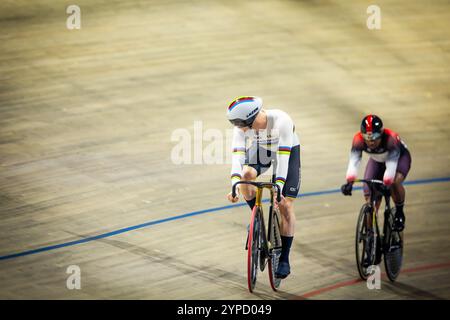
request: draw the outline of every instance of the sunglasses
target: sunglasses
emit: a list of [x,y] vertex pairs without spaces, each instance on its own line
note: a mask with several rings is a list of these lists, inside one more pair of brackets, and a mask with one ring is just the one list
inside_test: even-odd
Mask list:
[[362,135],[364,139],[364,140],[369,141],[374,141],[380,139],[382,135],[381,133],[371,133],[369,134],[365,133],[365,134],[363,133]]
[[229,121],[235,126],[239,128],[243,128],[247,127],[251,128],[254,119],[245,120],[239,119],[233,119]]

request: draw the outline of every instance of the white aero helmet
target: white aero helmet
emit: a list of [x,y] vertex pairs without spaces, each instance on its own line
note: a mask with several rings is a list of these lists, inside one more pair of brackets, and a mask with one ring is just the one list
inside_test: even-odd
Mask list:
[[235,99],[231,102],[228,108],[227,115],[228,119],[234,126],[241,127],[251,127],[257,115],[262,107],[262,100],[260,97],[250,96],[243,96]]

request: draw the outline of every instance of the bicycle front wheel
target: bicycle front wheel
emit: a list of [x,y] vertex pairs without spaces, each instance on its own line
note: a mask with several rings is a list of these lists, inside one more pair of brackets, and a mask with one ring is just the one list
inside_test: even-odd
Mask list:
[[282,247],[280,228],[280,214],[278,209],[273,209],[273,213],[270,218],[269,227],[269,261],[268,266],[269,278],[272,289],[276,292],[281,282],[281,278],[277,278],[275,275],[276,270],[277,270]]
[[376,242],[374,238],[374,230],[368,230],[366,220],[367,222],[367,215],[372,214],[372,208],[368,204],[364,204],[361,209],[358,219],[356,228],[355,243],[355,249],[357,266],[360,277],[364,280],[367,280],[368,276],[370,275],[369,268],[363,265],[365,260],[371,261],[370,265],[374,264],[376,252]]
[[247,267],[248,289],[252,293],[255,287],[256,283],[258,267],[260,250],[259,251],[260,246],[261,220],[260,207],[254,206],[252,214],[249,233],[247,247],[248,247],[247,256]]

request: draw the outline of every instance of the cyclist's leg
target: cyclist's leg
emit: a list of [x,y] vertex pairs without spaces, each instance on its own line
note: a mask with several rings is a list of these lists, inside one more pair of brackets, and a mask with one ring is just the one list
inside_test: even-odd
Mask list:
[[280,258],[280,262],[285,262],[289,264],[289,255],[295,231],[295,226],[296,220],[294,208],[294,198],[289,197],[285,197],[285,200],[279,204],[280,213],[281,217],[281,224],[280,229],[282,244],[282,250]]
[[[251,209],[254,207],[256,198],[256,187],[251,185],[241,184],[239,187],[241,193]],[[241,176],[243,181],[254,181],[257,177],[257,171],[254,167],[250,166],[244,166]]]
[[[375,259],[375,261],[372,261],[371,256],[371,250],[373,247],[373,243],[374,239],[373,234],[374,231],[372,227],[373,223],[371,214],[366,214],[366,225],[368,236],[367,240],[365,247],[365,256],[362,263],[365,268],[367,268],[372,264],[377,264],[380,262]],[[376,161],[371,158],[369,158],[367,165],[365,170],[364,179],[369,180],[373,179],[382,180],[383,175],[385,170],[385,165]],[[366,184],[364,184],[363,189],[366,202],[370,204],[370,190]],[[377,199],[376,206],[375,210],[378,210],[381,200]]]
[[296,220],[294,208],[294,203],[295,199],[290,197],[285,197],[285,201],[279,204],[279,206],[281,217],[281,229],[280,231],[282,236],[284,236],[293,237],[293,236],[295,232],[295,224]]
[[403,204],[403,203],[405,199],[405,190],[403,184],[405,178],[403,174],[401,172],[397,171],[395,177],[394,182],[391,187],[391,195],[397,207],[398,204]]
[[291,246],[293,241],[295,229],[295,222],[296,222],[293,203],[294,199],[293,198],[285,197],[285,199],[279,206],[281,218],[281,229],[280,231],[281,235],[282,247],[278,267],[275,273],[277,277],[282,278],[286,278],[290,274],[290,270],[289,255]]
[[403,182],[406,178],[409,172],[411,164],[411,158],[410,154],[407,149],[399,158],[397,167],[396,174],[392,188],[392,198],[396,204],[402,204],[405,199],[405,190],[403,186]]
[[403,183],[410,169],[411,163],[411,158],[410,154],[407,149],[404,154],[401,155],[398,162],[396,175],[393,183],[391,187],[391,195],[396,207],[396,212],[394,224],[395,224],[394,228],[400,231],[404,230],[405,221],[405,217],[403,209],[404,205],[405,197],[405,191]]
[[289,258],[289,254],[295,231],[295,226],[296,220],[294,208],[294,202],[298,194],[300,186],[301,169],[300,154],[300,146],[294,146],[291,150],[291,154],[289,160],[289,167],[285,185],[282,192],[285,199],[279,206],[281,217],[281,227],[282,251],[280,257],[280,261],[276,275],[283,278],[290,274]]
[[[371,158],[369,158],[365,171],[364,175],[364,179],[369,180],[375,179],[382,180],[385,169],[385,167],[384,163],[381,163],[376,161]],[[367,184],[364,183],[363,188],[364,196],[367,203],[370,203],[370,190],[367,185]],[[377,211],[381,202],[381,199],[377,199],[376,208]],[[367,222],[367,226],[371,226],[372,222],[371,220]],[[370,218],[370,216],[367,217]]]
[[[254,142],[249,149],[246,156],[245,165],[241,174],[242,180],[247,181],[254,181],[256,178],[270,167],[270,161],[261,162],[261,156],[262,154],[264,159],[264,154],[271,155],[271,152],[267,153],[266,149],[260,147],[258,151],[256,144]],[[256,201],[256,187],[250,185],[240,184],[240,190],[244,197],[250,208],[253,209]]]
[[283,196],[285,197],[285,201],[279,205],[281,216],[282,223],[281,228],[281,235],[290,237],[294,235],[295,227],[295,221],[296,221],[294,209],[294,202],[299,192],[300,187],[301,173],[300,150],[300,146],[294,146],[291,150],[291,154],[289,160],[289,165],[285,185],[282,191]]

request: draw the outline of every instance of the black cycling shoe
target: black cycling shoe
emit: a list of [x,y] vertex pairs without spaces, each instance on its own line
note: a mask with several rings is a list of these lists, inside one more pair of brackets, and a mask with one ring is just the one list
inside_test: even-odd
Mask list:
[[404,230],[405,226],[405,217],[403,212],[397,212],[395,215],[393,222],[393,230],[396,231],[400,232]]
[[290,273],[290,266],[288,262],[280,261],[277,269],[275,273],[276,278],[279,278],[283,279],[287,277]]

